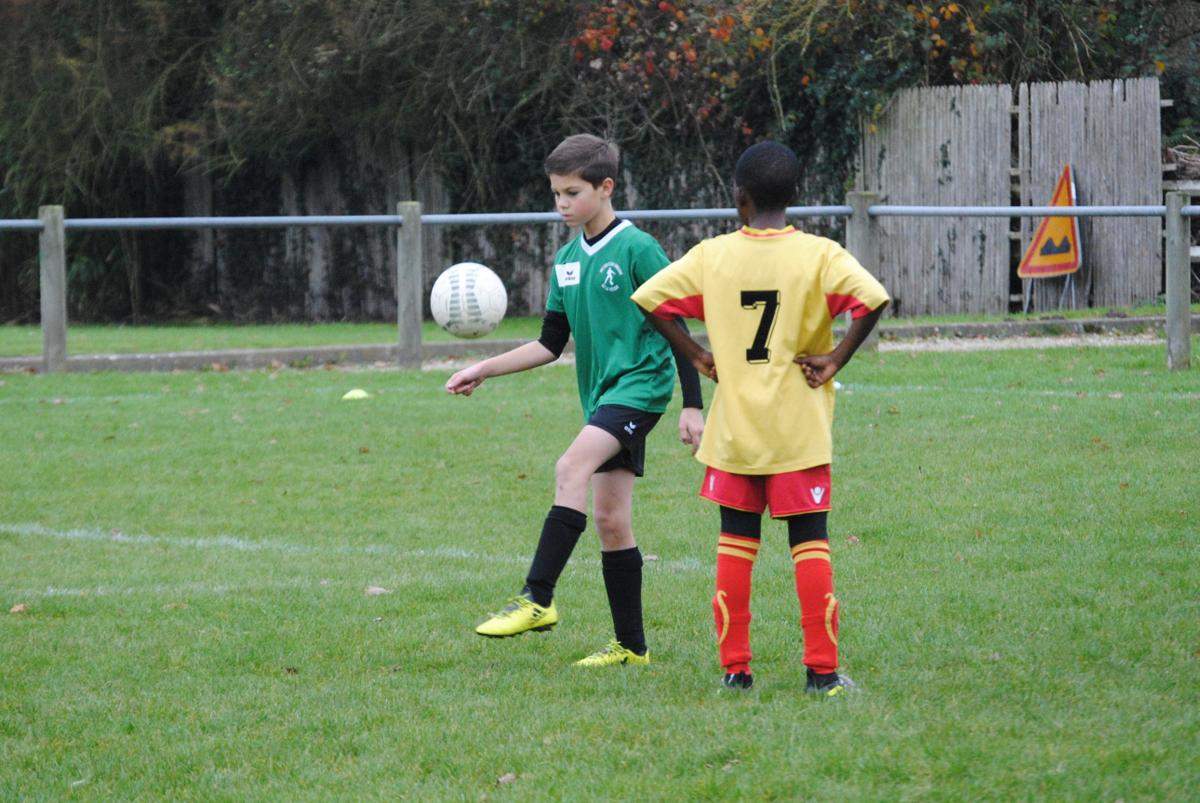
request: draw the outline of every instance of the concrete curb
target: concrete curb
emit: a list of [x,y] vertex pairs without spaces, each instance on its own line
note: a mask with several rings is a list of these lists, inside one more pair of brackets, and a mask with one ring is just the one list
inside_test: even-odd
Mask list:
[[[367,365],[378,363],[396,364],[399,348],[393,344],[359,345],[120,354],[96,354],[67,357],[65,368],[67,372],[209,370],[256,369],[282,367],[306,368],[332,364]],[[884,327],[880,332],[881,339],[889,341],[915,340],[931,338],[1004,338],[1013,337],[1154,332],[1162,332],[1165,325],[1164,317],[1133,317],[1127,318],[1057,319],[933,325],[900,325]],[[491,356],[521,345],[524,340],[462,340],[422,344],[422,360],[449,360],[471,356]],[[0,358],[0,372],[42,372],[42,356]],[[1200,335],[1200,314],[1191,317],[1191,331]]]

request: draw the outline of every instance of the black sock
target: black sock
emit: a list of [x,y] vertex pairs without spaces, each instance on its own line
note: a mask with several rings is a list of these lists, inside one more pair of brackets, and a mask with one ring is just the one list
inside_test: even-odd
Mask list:
[[602,569],[617,641],[626,648],[640,655],[645,654],[646,646],[643,626],[641,597],[643,559],[637,546],[622,550],[602,552]]
[[553,599],[555,585],[586,526],[587,517],[584,513],[570,508],[556,505],[551,507],[544,524],[539,542],[527,577],[524,591],[537,605],[548,606]]
[[794,547],[801,543],[813,540],[827,540],[828,536],[827,524],[828,512],[823,511],[814,513],[797,515],[786,519],[788,529],[789,547]]
[[806,668],[807,682],[807,686],[821,690],[837,682],[840,678],[836,671],[829,673],[816,673],[810,668]]

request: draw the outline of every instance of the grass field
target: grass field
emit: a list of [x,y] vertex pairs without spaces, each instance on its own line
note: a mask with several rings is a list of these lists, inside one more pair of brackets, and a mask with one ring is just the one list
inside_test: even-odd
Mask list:
[[[861,356],[840,378],[832,542],[842,617],[843,666],[863,692],[835,703],[806,698],[786,537],[779,525],[767,525],[754,593],[756,690],[745,695],[720,694],[710,613],[716,510],[694,497],[701,469],[676,443],[672,413],[649,438],[648,475],[635,494],[635,529],[647,554],[646,600],[652,667],[580,672],[569,663],[604,643],[610,630],[594,535],[586,535],[559,587],[563,622],[554,632],[498,642],[477,638],[470,628],[518,587],[550,497],[553,461],[580,424],[571,370],[557,366],[490,382],[469,400],[444,396],[441,373],[314,371],[0,376],[0,798],[434,798],[1185,799],[1200,785],[1200,487],[1200,370],[1167,375],[1160,346],[1104,349]],[[338,400],[355,385],[377,394],[363,403]]]
[[[137,353],[255,348],[302,347],[394,343],[398,337],[395,323],[323,323],[311,324],[238,325],[231,324],[127,325],[71,325],[68,330],[68,350],[70,354],[109,353]],[[42,332],[38,326],[0,326],[0,357],[39,355],[42,349]],[[528,339],[537,337],[540,331],[540,317],[512,317],[505,319],[489,337],[495,339]],[[423,323],[422,338],[428,342],[447,341],[455,338],[430,321]]]
[[[342,323],[251,325],[193,323],[173,325],[106,325],[70,324],[68,331],[68,353],[77,355],[96,353],[132,353],[285,347],[302,347],[387,343],[396,342],[396,325],[388,323]],[[0,325],[0,357],[40,355],[42,348],[42,333],[38,326]],[[884,330],[897,326],[1014,320],[1037,320],[1045,314],[988,316],[932,316],[884,319],[881,324]],[[507,317],[487,339],[532,339],[540,333],[540,317]],[[429,320],[423,325],[423,339],[428,342],[451,341],[453,337]],[[1127,316],[1165,315],[1165,305],[1132,308],[1120,311]],[[1068,318],[1103,317],[1107,309],[1064,311],[1061,315]],[[703,323],[688,321],[692,331],[702,331]],[[1192,312],[1200,314],[1200,304],[1195,304]]]

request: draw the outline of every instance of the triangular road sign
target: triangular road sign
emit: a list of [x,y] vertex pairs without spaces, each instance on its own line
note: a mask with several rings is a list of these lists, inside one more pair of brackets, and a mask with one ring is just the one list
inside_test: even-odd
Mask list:
[[[1018,276],[1022,278],[1042,278],[1074,273],[1079,269],[1081,262],[1081,252],[1078,221],[1077,217],[1048,217],[1042,221],[1018,268]],[[1060,177],[1049,206],[1074,206],[1077,201],[1071,166],[1067,164]]]

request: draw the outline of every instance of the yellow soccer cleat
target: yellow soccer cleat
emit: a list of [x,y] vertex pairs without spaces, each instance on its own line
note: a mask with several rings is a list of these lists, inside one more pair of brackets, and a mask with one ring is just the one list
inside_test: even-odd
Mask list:
[[559,617],[553,602],[545,607],[538,605],[526,596],[520,595],[509,600],[503,609],[478,626],[474,631],[481,636],[497,638],[512,637],[528,631],[548,631],[558,623]]
[[648,650],[644,655],[639,655],[621,645],[618,641],[612,640],[605,647],[590,655],[575,662],[575,666],[588,667],[599,667],[621,665],[648,665],[650,661]]

